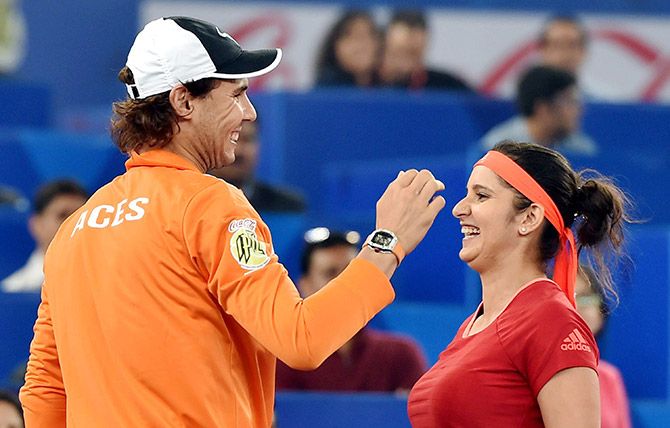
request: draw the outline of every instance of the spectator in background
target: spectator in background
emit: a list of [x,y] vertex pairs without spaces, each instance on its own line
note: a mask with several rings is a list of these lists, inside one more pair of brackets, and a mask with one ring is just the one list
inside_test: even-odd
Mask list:
[[427,67],[425,59],[429,36],[427,21],[423,13],[419,11],[398,11],[393,16],[385,31],[383,53],[379,75],[380,85],[403,88],[416,89],[436,89],[472,92],[472,90],[464,80],[448,72],[431,69]]
[[375,85],[375,75],[378,64],[380,52],[380,33],[371,15],[367,11],[355,10],[346,13],[336,22],[326,37],[317,62],[316,75],[316,85],[324,87],[341,86],[348,86],[369,87]]
[[622,98],[615,89],[604,84],[602,79],[590,79],[582,73],[584,63],[587,57],[589,40],[588,33],[582,22],[576,16],[558,15],[547,20],[540,34],[538,42],[540,54],[540,64],[561,69],[573,74],[578,80],[580,90],[587,98],[597,100],[608,100],[612,101]]
[[[363,391],[408,392],[426,369],[425,358],[415,342],[406,337],[365,328],[326,360],[318,369],[310,372],[293,370],[279,360],[277,366],[277,389],[337,391]],[[304,298],[315,293],[340,274],[355,257],[359,249],[360,239],[358,232],[334,232],[324,228],[316,228],[308,231],[305,235],[306,246],[301,259],[302,276],[297,284]]]
[[254,208],[260,212],[303,212],[306,208],[305,201],[299,193],[291,190],[270,185],[256,180],[255,175],[259,152],[258,133],[257,122],[245,122],[242,126],[237,144],[234,163],[227,166],[209,171],[209,173],[226,181],[241,189]]
[[36,243],[35,249],[24,266],[6,278],[2,282],[2,290],[6,292],[39,292],[43,281],[43,267],[44,255],[51,241],[55,235],[62,222],[86,202],[88,195],[85,189],[76,182],[64,179],[48,182],[38,189],[33,204],[34,213],[30,217],[28,225],[30,233]]
[[[601,420],[602,428],[631,428],[630,408],[624,382],[620,372],[615,366],[600,358],[598,366],[600,390],[601,414]],[[607,309],[605,305],[603,291],[593,271],[585,266],[580,266],[575,287],[577,310],[586,322],[596,339],[604,328],[606,321]]]
[[24,424],[21,406],[16,396],[8,392],[0,390],[0,428],[23,428]]
[[480,148],[487,151],[502,140],[510,140],[530,142],[554,149],[565,154],[596,155],[597,147],[590,137],[580,132],[580,124],[583,111],[579,92],[574,76],[566,71],[544,66],[534,66],[524,73],[518,85],[516,101],[520,114],[494,127],[483,137]]

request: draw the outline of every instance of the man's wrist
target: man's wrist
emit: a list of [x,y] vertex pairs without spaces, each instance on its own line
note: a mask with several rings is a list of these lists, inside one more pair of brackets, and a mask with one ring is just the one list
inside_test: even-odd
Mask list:
[[399,243],[398,239],[394,232],[387,229],[375,229],[367,238],[364,245],[369,247],[376,252],[381,253],[390,253],[394,255],[399,266],[405,256],[405,251]]

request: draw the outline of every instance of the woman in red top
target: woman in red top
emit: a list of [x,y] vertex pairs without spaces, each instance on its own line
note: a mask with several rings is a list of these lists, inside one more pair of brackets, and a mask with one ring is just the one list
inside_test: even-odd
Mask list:
[[[625,197],[615,186],[603,178],[587,178],[573,171],[566,159],[555,151],[537,145],[507,141],[499,144],[475,165],[467,185],[467,195],[453,208],[453,213],[460,221],[464,238],[459,257],[480,275],[484,299],[476,312],[463,323],[451,344],[442,353],[438,362],[414,385],[407,407],[414,428],[439,427],[493,427],[497,428],[544,427],[600,427],[599,392],[597,371],[598,349],[589,328],[575,309],[574,291],[578,249],[592,249],[602,283],[611,290],[611,278],[602,258],[604,247],[617,250],[623,241],[622,225],[627,219],[624,211]],[[548,264],[553,261],[553,281],[546,276]]]

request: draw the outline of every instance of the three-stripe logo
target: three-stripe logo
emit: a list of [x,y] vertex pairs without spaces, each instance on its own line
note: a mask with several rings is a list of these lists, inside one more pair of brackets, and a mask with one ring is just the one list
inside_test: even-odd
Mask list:
[[572,350],[591,352],[591,349],[587,342],[576,327],[563,341],[561,345],[561,350],[568,351],[574,351]]

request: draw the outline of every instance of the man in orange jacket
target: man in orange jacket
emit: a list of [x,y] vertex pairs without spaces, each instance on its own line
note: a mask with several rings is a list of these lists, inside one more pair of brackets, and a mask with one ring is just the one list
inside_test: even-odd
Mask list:
[[280,49],[244,51],[232,37],[211,24],[182,16],[153,20],[138,34],[119,77],[127,86],[129,99],[114,104],[113,137],[122,151],[130,154],[126,173],[100,189],[62,225],[46,254],[45,278],[25,384],[20,395],[28,427],[266,427],[271,425],[276,357],[296,368],[313,369],[340,347],[395,297],[389,279],[405,254],[414,250],[446,202],[434,193],[445,187],[427,171],[402,171],[377,203],[377,228],[357,257],[342,274],[319,292],[302,300],[273,250],[270,231],[239,189],[203,172],[234,162],[236,144],[243,122],[256,120],[256,113],[246,94],[248,79],[272,71],[282,58]]

